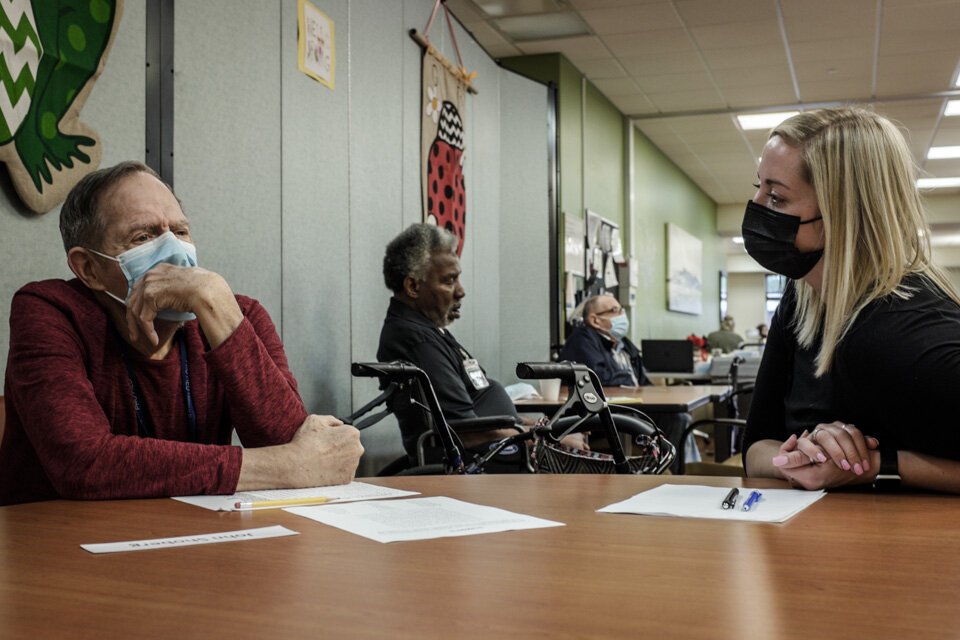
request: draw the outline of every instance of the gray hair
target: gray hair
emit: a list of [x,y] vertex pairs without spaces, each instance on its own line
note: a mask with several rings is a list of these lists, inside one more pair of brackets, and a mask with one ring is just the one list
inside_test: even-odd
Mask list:
[[383,274],[386,287],[395,293],[402,293],[405,278],[410,277],[422,282],[429,261],[435,253],[445,252],[456,253],[458,242],[457,238],[449,232],[433,224],[415,223],[403,231],[387,245],[383,261]]
[[160,180],[159,176],[154,170],[142,163],[134,161],[129,161],[88,173],[69,192],[61,208],[59,226],[65,251],[69,252],[72,247],[79,246],[83,247],[100,246],[100,240],[106,226],[101,212],[100,201],[104,193],[130,175],[136,173],[146,173]]

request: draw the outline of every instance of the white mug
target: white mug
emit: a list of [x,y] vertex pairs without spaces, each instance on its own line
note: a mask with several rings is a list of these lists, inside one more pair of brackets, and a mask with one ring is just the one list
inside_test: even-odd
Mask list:
[[555,378],[553,379],[539,379],[540,394],[542,398],[547,401],[557,401],[559,398],[559,394],[561,383],[560,379]]

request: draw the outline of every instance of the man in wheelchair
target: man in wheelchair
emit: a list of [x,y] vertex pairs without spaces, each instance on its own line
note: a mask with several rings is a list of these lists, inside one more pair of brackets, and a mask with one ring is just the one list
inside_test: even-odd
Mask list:
[[[524,425],[507,393],[499,382],[488,377],[479,362],[456,340],[447,327],[460,316],[461,302],[466,294],[459,280],[461,269],[456,251],[457,240],[452,234],[432,224],[413,224],[388,243],[383,262],[383,273],[386,286],[393,292],[381,332],[377,357],[380,362],[407,361],[422,369],[429,377],[445,418],[456,428],[456,421],[497,416],[505,418],[489,429],[459,433],[465,449],[478,451],[503,438],[516,434]],[[417,441],[429,427],[419,407],[405,399],[391,400],[390,408],[397,416],[405,449],[412,459],[417,459]],[[487,472],[519,472],[526,465],[525,452],[515,445],[501,451],[487,465]],[[583,434],[572,434],[563,441],[565,445],[585,448]]]

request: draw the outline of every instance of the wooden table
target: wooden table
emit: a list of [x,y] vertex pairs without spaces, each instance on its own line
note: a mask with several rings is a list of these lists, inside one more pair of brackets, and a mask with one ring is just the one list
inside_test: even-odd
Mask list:
[[[634,405],[646,412],[663,413],[688,413],[710,402],[722,401],[729,396],[732,388],[728,385],[696,385],[694,386],[645,386],[633,388],[617,387],[603,387],[604,394],[610,404],[621,404]],[[547,401],[539,398],[517,400],[514,404],[519,412],[539,412],[550,413],[556,410],[567,398],[567,389],[562,387],[559,400]]]
[[[735,478],[603,476],[480,476],[377,479],[373,482],[500,507],[566,523],[564,527],[384,545],[277,510],[218,514],[169,500],[40,503],[0,508],[0,637],[7,638],[679,638],[952,638],[960,636],[956,604],[960,586],[960,499],[930,495],[831,494],[783,525],[777,525],[594,513],[596,509],[663,482],[739,486]],[[301,533],[293,537],[95,556],[83,551],[78,544],[216,532],[280,524]],[[749,486],[783,486],[773,481],[742,481]]]

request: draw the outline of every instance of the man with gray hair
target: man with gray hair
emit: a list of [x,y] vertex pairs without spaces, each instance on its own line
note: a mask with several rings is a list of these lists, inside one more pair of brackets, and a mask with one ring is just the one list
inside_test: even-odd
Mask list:
[[[458,240],[451,234],[433,224],[413,224],[388,243],[383,262],[384,283],[393,293],[381,332],[377,358],[381,361],[403,360],[415,365],[427,372],[447,421],[497,415],[513,416],[519,421],[514,405],[500,383],[488,377],[478,361],[457,341],[446,327],[460,317],[461,300],[466,296],[460,281],[461,268],[456,250]],[[415,460],[417,440],[427,427],[410,413],[410,408],[398,403],[390,408],[398,415],[405,450]],[[516,430],[496,429],[461,435],[464,447],[471,448],[515,434]],[[516,449],[504,455],[516,457]],[[516,463],[504,461],[509,467]]]
[[[15,294],[10,313],[10,345],[5,385],[6,427],[0,451],[0,505],[59,498],[82,499],[142,498],[200,494],[231,494],[238,490],[305,487],[344,483],[353,478],[362,451],[357,430],[330,416],[307,415],[272,321],[257,300],[235,294],[222,276],[197,266],[197,255],[188,220],[172,190],[144,164],[129,162],[87,174],[71,191],[62,206],[60,226],[68,265],[77,278],[66,281],[58,279],[29,283]],[[233,428],[247,448],[230,446]]]

